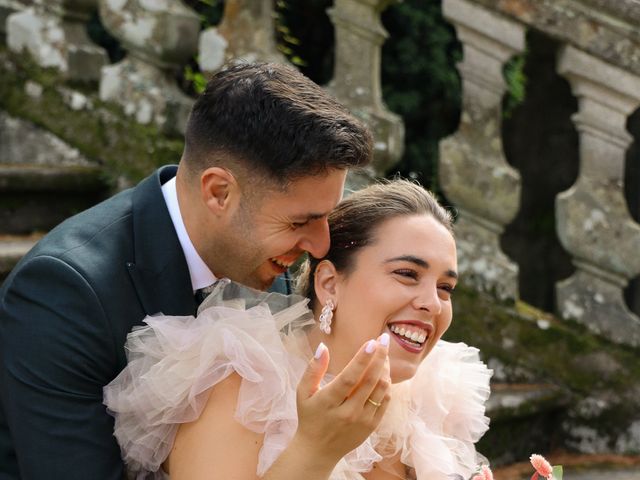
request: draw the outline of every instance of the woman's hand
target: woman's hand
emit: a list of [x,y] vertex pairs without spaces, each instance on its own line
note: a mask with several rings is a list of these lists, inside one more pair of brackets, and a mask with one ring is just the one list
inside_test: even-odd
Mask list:
[[297,399],[299,423],[296,433],[291,443],[265,476],[265,480],[287,478],[300,466],[307,480],[327,478],[339,460],[362,443],[380,423],[390,399],[390,383],[388,352],[389,334],[384,335],[363,345],[347,366],[328,384],[320,389],[320,383],[329,365],[329,351],[322,344],[300,382],[297,391]]

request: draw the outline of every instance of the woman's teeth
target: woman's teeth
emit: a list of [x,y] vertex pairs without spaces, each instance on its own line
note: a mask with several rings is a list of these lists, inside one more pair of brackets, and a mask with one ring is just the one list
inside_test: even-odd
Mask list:
[[407,327],[395,325],[391,325],[390,330],[395,334],[413,342],[421,344],[424,343],[428,336],[427,332],[419,327],[415,327],[411,329]]

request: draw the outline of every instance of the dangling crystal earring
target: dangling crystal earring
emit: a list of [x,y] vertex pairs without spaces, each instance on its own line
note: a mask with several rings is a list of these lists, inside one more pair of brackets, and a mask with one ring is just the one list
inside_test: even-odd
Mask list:
[[333,310],[336,308],[333,302],[330,298],[325,304],[322,309],[321,313],[319,317],[319,327],[321,331],[327,335],[331,333],[331,326],[333,315]]

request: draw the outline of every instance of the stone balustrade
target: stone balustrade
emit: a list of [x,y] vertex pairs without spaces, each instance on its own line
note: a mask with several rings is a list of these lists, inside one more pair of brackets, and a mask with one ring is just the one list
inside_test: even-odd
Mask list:
[[0,39],[6,36],[6,22],[8,17],[12,14],[25,9],[29,2],[24,1],[12,0],[0,0]]
[[[7,22],[9,46],[17,52],[26,48],[38,64],[44,67],[56,67],[70,78],[99,80],[99,99],[120,105],[125,113],[141,124],[154,124],[170,135],[182,133],[193,100],[180,90],[176,82],[176,71],[196,57],[204,73],[211,73],[231,59],[287,62],[276,46],[273,2],[269,0],[230,0],[225,3],[221,24],[200,33],[200,20],[194,11],[178,0],[60,0],[51,3],[40,0],[0,0],[0,12],[13,12]],[[375,166],[363,181],[384,173],[399,160],[404,148],[404,132],[402,120],[387,109],[382,100],[380,84],[380,48],[387,35],[380,22],[380,14],[393,0],[337,0],[329,12],[336,29],[336,74],[327,88],[374,129],[375,143]],[[126,57],[117,64],[106,65],[104,52],[88,40],[85,30],[87,14],[95,8],[99,9],[100,18],[106,29],[127,51]]]
[[500,251],[500,236],[505,225],[512,221],[518,211],[521,186],[519,173],[506,163],[501,145],[500,123],[504,90],[502,71],[505,62],[515,53],[524,50],[524,30],[533,27],[564,45],[557,63],[557,72],[568,80],[579,103],[579,111],[572,117],[580,138],[580,174],[574,186],[557,196],[555,210],[557,234],[577,270],[572,276],[559,282],[556,288],[557,310],[562,317],[574,319],[613,341],[640,347],[640,319],[626,306],[622,290],[640,273],[640,226],[631,218],[625,196],[625,154],[633,138],[626,129],[627,119],[640,105],[640,7],[631,0],[608,2],[597,0],[524,0],[516,2],[496,2],[492,0],[443,0],[443,14],[454,26],[464,49],[464,57],[459,67],[463,88],[463,108],[458,132],[441,142],[440,179],[443,190],[459,211],[457,230],[461,271],[468,282],[480,289],[493,291],[501,298],[518,299],[518,267]]
[[274,33],[275,29],[273,0],[226,0],[224,7],[223,19],[218,26],[209,28],[201,33],[199,48],[199,66],[203,72],[215,72],[226,62],[236,59],[247,61],[287,62],[286,58],[277,48]]
[[525,45],[524,26],[480,7],[467,0],[443,0],[444,17],[455,26],[458,37],[462,43],[464,58],[458,66],[462,79],[463,91],[462,113],[458,132],[441,142],[439,172],[441,185],[448,199],[454,203],[458,212],[456,231],[459,254],[459,269],[468,283],[481,290],[493,292],[501,299],[517,298],[518,268],[501,250],[499,240],[506,224],[512,221],[519,209],[520,191],[520,176],[505,160],[501,139],[502,97],[505,91],[505,84],[502,74],[504,64],[515,54],[523,51]]
[[[444,17],[452,24],[463,47],[463,60],[458,64],[463,89],[462,112],[458,131],[441,142],[439,173],[441,187],[458,212],[456,227],[461,271],[468,284],[504,299],[518,299],[519,265],[503,253],[500,244],[502,233],[520,211],[521,174],[506,161],[502,140],[502,102],[505,91],[503,68],[513,56],[525,51],[525,31],[532,27],[565,45],[556,66],[559,74],[566,78],[579,102],[579,112],[572,118],[580,137],[580,177],[570,189],[558,195],[556,206],[557,234],[577,270],[556,286],[557,311],[564,317],[573,318],[617,342],[640,346],[640,319],[627,308],[622,295],[626,285],[640,274],[640,263],[634,255],[640,241],[640,226],[630,217],[624,195],[624,155],[632,139],[626,129],[626,120],[640,105],[640,14],[635,0],[520,0],[516,2],[496,2],[492,0],[442,0]],[[270,0],[228,0],[220,25],[201,33],[197,14],[178,0],[0,0],[0,17],[9,49],[18,52],[27,51],[39,66],[56,68],[64,80],[100,82],[94,99],[117,104],[139,124],[151,124],[174,136],[182,131],[193,99],[179,89],[175,73],[197,56],[203,71],[214,71],[232,58],[286,62],[277,48],[274,32],[274,6]],[[326,88],[371,126],[375,139],[375,159],[372,171],[350,182],[353,188],[387,171],[402,156],[404,139],[403,122],[383,104],[380,81],[380,49],[387,36],[380,19],[381,13],[396,0],[335,0],[328,12],[335,29],[336,46],[334,76]],[[97,7],[103,25],[128,53],[121,62],[108,66],[104,51],[87,39],[86,20]],[[85,98],[70,90],[69,98]]]
[[[380,66],[381,46],[388,35],[382,25],[380,18],[382,11],[398,0],[335,0],[334,6],[327,11],[335,28],[335,37],[336,41],[333,78],[327,87],[337,98],[365,121],[372,129],[375,141],[374,159],[371,173],[371,177],[384,175],[400,158],[404,150],[404,125],[401,118],[387,109],[383,102],[380,78],[381,64]],[[355,186],[371,181],[363,171],[363,178],[358,179],[351,176],[350,183]]]
[[[7,43],[10,49],[16,52],[28,51],[35,62],[42,67],[52,67],[58,69],[66,78],[76,81],[97,81],[100,77],[100,69],[107,61],[106,53],[89,40],[86,30],[86,23],[90,15],[97,7],[97,0],[34,0],[30,2],[9,2],[3,0],[5,11],[18,10],[6,18]],[[28,3],[32,5],[22,10]]]
[[126,113],[135,117],[138,122],[143,124],[154,123],[168,133],[183,132],[193,100],[178,89],[174,72],[189,61],[197,52],[200,21],[196,13],[178,0],[99,0],[100,16],[105,27],[127,50],[128,54],[121,62],[103,68],[100,86],[100,99],[120,104]]
[[640,346],[640,318],[630,312],[624,302],[623,290],[631,279],[640,274],[640,227],[630,216],[624,195],[625,152],[633,139],[625,128],[628,116],[640,105],[640,77],[605,62],[571,46],[566,46],[560,56],[557,70],[569,80],[575,94],[579,99],[579,111],[572,117],[580,136],[580,174],[576,184],[556,198],[557,230],[562,244],[572,255],[576,271],[573,276],[557,284],[558,307],[562,316],[574,318],[617,342]]

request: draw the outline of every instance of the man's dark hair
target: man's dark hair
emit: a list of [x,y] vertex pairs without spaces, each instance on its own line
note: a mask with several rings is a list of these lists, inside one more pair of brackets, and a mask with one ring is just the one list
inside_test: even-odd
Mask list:
[[372,139],[370,131],[344,107],[319,86],[292,67],[274,63],[242,63],[231,65],[214,75],[193,107],[186,128],[186,143],[184,161],[191,172],[199,172],[211,166],[241,167],[248,174],[258,174],[284,185],[295,179],[324,172],[334,168],[342,169],[366,165],[372,158]]

